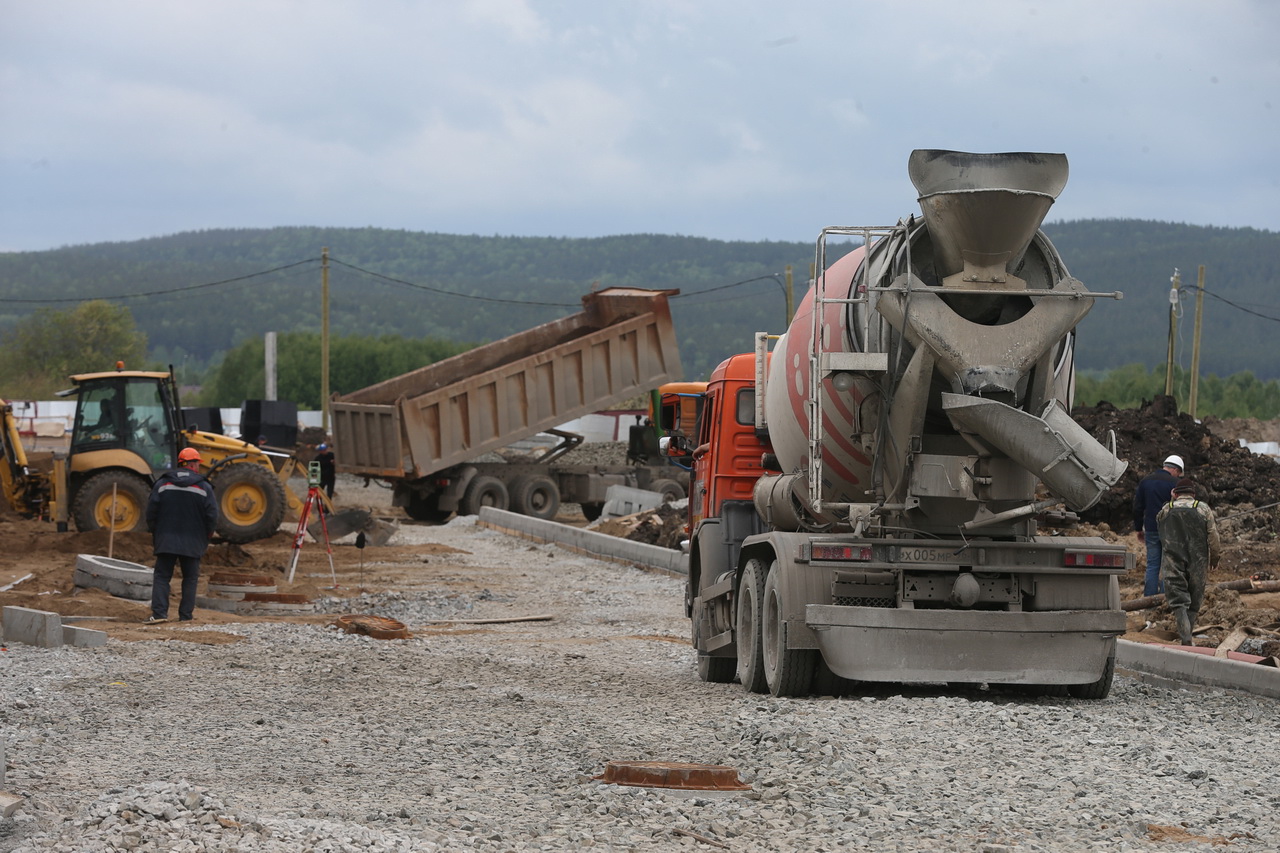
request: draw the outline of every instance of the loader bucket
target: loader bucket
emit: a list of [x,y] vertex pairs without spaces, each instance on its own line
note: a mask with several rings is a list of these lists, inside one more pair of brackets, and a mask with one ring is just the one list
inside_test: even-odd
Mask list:
[[1083,511],[1094,505],[1108,489],[1118,481],[1128,465],[1096,440],[1067,414],[1056,401],[1051,401],[1039,417],[994,400],[958,394],[942,393],[942,405],[956,430],[974,434],[1034,474],[1075,512]]

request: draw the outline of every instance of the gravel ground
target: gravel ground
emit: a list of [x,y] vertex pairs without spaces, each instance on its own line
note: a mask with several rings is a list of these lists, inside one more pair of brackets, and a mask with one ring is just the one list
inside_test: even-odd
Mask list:
[[[271,623],[217,626],[243,636],[238,643],[114,642],[96,649],[9,647],[0,659],[0,732],[9,758],[6,789],[29,799],[11,819],[0,819],[0,851],[162,851],[703,850],[1040,851],[1277,850],[1280,842],[1274,737],[1280,718],[1275,701],[1214,691],[1175,691],[1121,678],[1109,699],[1099,702],[888,689],[848,698],[776,699],[698,682],[681,607],[681,581],[505,537],[462,517],[442,527],[403,527],[400,536],[468,551],[430,557],[430,570],[395,594],[367,597],[354,611],[388,614],[416,628],[413,640],[379,641],[315,625]],[[691,796],[593,781],[615,758],[731,765],[753,789],[745,794]],[[432,620],[553,613],[554,621],[431,627]],[[459,594],[458,577],[477,592]]]

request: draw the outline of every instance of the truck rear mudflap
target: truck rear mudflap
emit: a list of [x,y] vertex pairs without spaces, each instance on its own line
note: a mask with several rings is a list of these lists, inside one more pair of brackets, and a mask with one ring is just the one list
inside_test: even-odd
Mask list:
[[1114,653],[1114,639],[1125,631],[1126,615],[1118,610],[1027,612],[906,609],[829,605],[807,605],[804,620],[815,633],[823,659],[834,673],[848,679],[881,682],[975,682],[1021,684],[1088,684],[1102,676],[1108,656]]

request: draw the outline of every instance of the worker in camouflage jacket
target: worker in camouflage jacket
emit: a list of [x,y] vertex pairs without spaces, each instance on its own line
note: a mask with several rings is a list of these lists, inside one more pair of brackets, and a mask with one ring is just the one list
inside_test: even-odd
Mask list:
[[1194,645],[1192,634],[1196,618],[1203,602],[1208,570],[1217,566],[1221,555],[1221,544],[1213,511],[1209,506],[1196,498],[1197,487],[1191,479],[1182,478],[1173,487],[1170,501],[1156,514],[1162,548],[1161,576],[1167,604],[1174,616],[1179,636],[1183,645]]

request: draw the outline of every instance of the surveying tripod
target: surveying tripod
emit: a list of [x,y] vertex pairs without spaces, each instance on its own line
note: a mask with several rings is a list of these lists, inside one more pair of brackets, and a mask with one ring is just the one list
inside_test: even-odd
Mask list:
[[308,484],[307,497],[303,507],[293,541],[291,561],[287,579],[289,583],[293,581],[311,512],[315,508],[320,520],[335,590],[337,586],[332,547],[329,536],[323,498],[320,488],[320,465],[316,460],[308,464],[307,474]]

